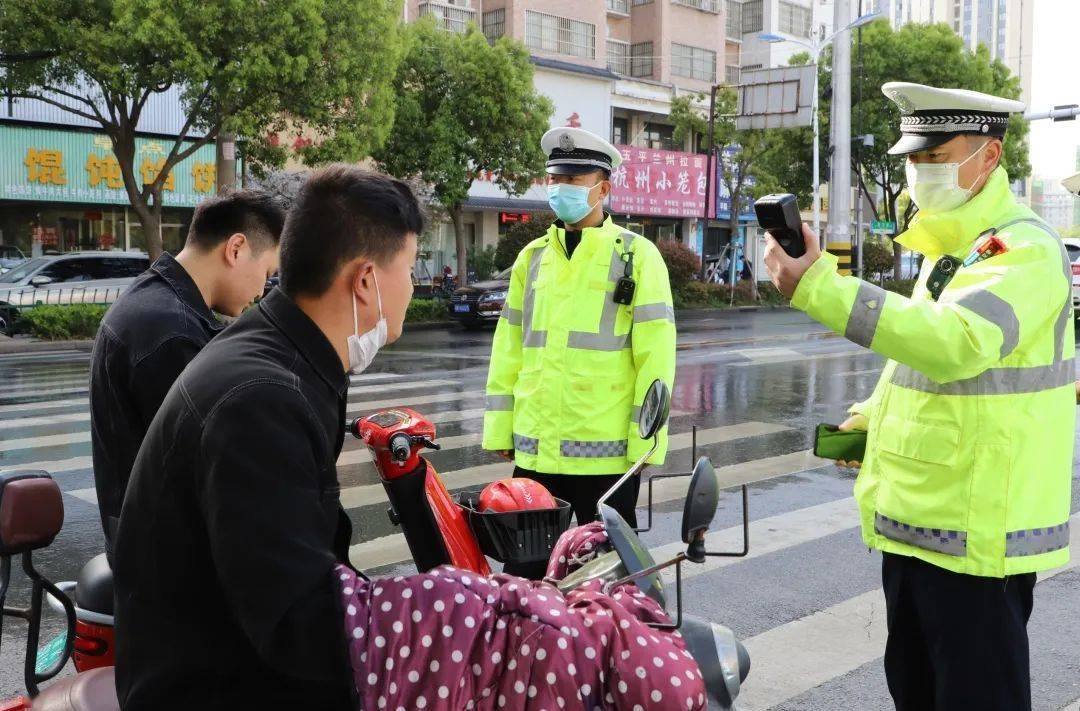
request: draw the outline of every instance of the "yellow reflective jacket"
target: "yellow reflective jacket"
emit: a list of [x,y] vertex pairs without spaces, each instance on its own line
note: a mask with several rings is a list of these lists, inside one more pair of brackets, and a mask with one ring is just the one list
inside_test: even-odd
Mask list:
[[[796,290],[792,304],[847,338],[889,358],[872,398],[851,408],[870,418],[866,457],[855,486],[864,540],[874,549],[916,557],[954,572],[994,577],[1044,570],[1062,565],[1069,560],[1069,526],[1075,414],[1074,369],[1070,263],[1060,238],[1027,208],[1018,204],[1009,190],[1005,170],[997,168],[980,194],[956,210],[921,217],[897,240],[926,257],[912,298],[886,292],[872,284],[836,274],[836,260],[827,254],[810,268]],[[994,227],[1008,251],[958,271],[935,303],[925,287],[935,262],[945,253],[964,259],[983,232]]]
[[[552,224],[546,235],[525,246],[514,264],[506,302],[496,330],[487,384],[487,400],[482,447],[491,450],[514,450],[518,466],[547,474],[618,474],[646,452],[651,444],[638,438],[637,415],[649,385],[657,378],[672,386],[675,363],[675,324],[668,274],[658,249],[647,239],[619,227],[608,217],[600,227],[584,229],[571,259],[567,257],[563,224]],[[613,303],[614,285],[624,274],[629,259],[636,286],[631,306]],[[662,465],[667,449],[667,428],[650,463]]]

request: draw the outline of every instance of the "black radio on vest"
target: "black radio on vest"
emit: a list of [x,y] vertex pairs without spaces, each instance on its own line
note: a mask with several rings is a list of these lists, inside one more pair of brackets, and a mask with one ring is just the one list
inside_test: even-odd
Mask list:
[[632,305],[636,284],[632,276],[633,270],[633,253],[628,250],[622,255],[625,266],[623,276],[617,281],[613,296],[613,301],[618,305]]

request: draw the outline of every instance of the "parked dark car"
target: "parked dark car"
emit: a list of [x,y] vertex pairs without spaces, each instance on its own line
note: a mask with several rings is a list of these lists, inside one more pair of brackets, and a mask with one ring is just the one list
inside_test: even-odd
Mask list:
[[455,290],[449,302],[448,309],[450,316],[459,321],[465,328],[478,328],[487,323],[494,323],[498,318],[503,308],[510,282],[511,269],[508,268],[496,275],[493,279],[472,284]]

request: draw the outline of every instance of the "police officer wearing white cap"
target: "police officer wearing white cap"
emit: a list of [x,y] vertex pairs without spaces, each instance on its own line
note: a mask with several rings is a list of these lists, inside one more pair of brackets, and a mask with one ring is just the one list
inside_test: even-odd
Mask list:
[[1069,522],[1075,419],[1071,271],[1065,248],[1053,230],[1013,197],[1001,159],[1009,116],[1025,109],[1020,102],[970,91],[891,82],[882,90],[900,109],[901,138],[888,152],[906,156],[907,190],[920,211],[897,242],[925,256],[921,275],[910,298],[837,273],[835,256],[819,253],[817,236],[804,226],[807,255],[792,260],[771,237],[765,260],[776,286],[800,309],[847,338],[889,358],[871,398],[854,406],[842,429],[868,429],[865,456],[855,487],[865,543],[881,552],[888,631],[884,662],[889,689],[899,711],[970,709],[1012,711],[1031,709],[1027,622],[1032,610],[1036,573],[1063,565],[1069,560]]
[[[637,435],[637,416],[648,388],[656,378],[672,386],[675,362],[675,322],[667,270],[657,247],[648,240],[615,224],[602,205],[611,191],[610,174],[623,160],[618,150],[606,140],[578,128],[555,128],[544,134],[541,145],[547,156],[549,206],[558,218],[545,235],[526,246],[516,260],[503,313],[496,330],[488,379],[483,447],[516,460],[515,476],[527,476],[545,485],[555,497],[570,502],[581,525],[595,519],[598,498],[651,446]],[[634,476],[608,502],[633,525],[640,480]],[[659,447],[648,463],[662,464],[667,451],[666,427]],[[531,577],[543,576],[544,563],[534,569],[510,571]]]

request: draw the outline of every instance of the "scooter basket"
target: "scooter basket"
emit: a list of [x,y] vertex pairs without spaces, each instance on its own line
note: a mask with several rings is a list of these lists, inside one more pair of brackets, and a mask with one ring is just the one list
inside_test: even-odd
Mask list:
[[484,554],[505,564],[520,564],[547,561],[560,535],[569,528],[573,511],[569,503],[557,498],[558,507],[554,509],[543,509],[514,512],[480,512],[476,510],[475,495],[462,495],[458,500],[466,514],[472,529]]

